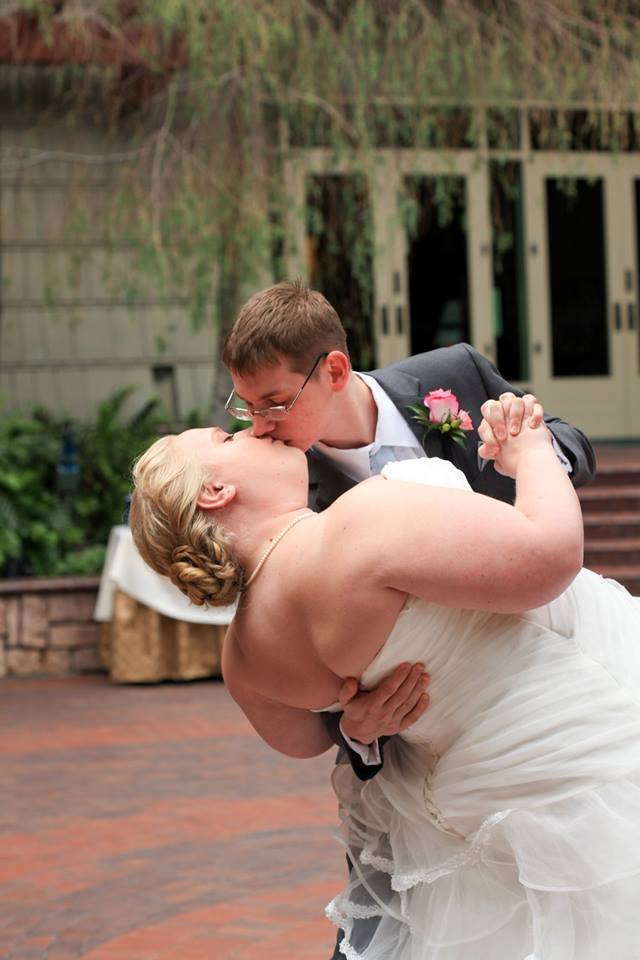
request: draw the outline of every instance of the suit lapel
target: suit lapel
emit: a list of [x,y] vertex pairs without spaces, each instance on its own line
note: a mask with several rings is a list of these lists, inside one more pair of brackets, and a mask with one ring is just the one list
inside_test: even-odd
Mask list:
[[423,384],[416,378],[402,371],[392,368],[379,371],[375,371],[370,374],[386,392],[421,444],[427,456],[436,457],[449,460],[464,473],[472,486],[479,473],[477,453],[478,436],[475,430],[469,433],[464,448],[435,430],[427,430],[413,418],[413,414],[409,407],[422,402],[425,395],[431,390],[439,388],[434,384]]
[[322,456],[312,449],[306,453],[309,470],[309,483],[308,506],[315,511],[322,511],[332,504],[337,498],[355,485],[355,481],[338,469],[329,459]]
[[370,374],[386,392],[418,440],[428,456],[447,458],[442,435],[439,431],[427,431],[419,422],[415,420],[410,406],[421,402],[426,392],[422,387],[418,379],[401,371],[394,370],[375,372]]

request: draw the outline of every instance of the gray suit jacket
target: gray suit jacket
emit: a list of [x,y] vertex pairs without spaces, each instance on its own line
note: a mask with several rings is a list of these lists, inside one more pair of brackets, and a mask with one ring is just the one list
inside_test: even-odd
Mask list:
[[[472,488],[476,491],[507,502],[513,502],[515,490],[513,481],[498,474],[490,462],[482,466],[477,455],[478,441],[477,429],[482,419],[480,408],[487,399],[497,399],[502,392],[510,391],[521,397],[522,392],[509,384],[489,361],[468,344],[460,344],[417,355],[371,373],[392,400],[424,447],[426,455],[447,459],[464,472]],[[462,448],[436,431],[425,431],[423,426],[413,419],[409,404],[421,403],[427,392],[440,388],[453,390],[461,407],[469,412],[475,429],[467,435],[467,441]],[[591,481],[595,473],[595,455],[587,438],[577,429],[559,418],[545,415],[545,421],[573,468],[572,481],[576,487]],[[312,450],[308,452],[309,474],[309,505],[316,510],[324,510],[339,496],[356,484],[325,458]],[[339,715],[325,715],[331,734],[335,742],[346,749],[354,770],[361,779],[367,779],[377,773],[380,767],[368,767],[345,745],[338,728]]]
[[[513,481],[497,474],[491,462],[481,466],[477,453],[479,440],[477,429],[482,419],[480,408],[487,399],[497,399],[502,392],[510,391],[521,397],[522,392],[505,381],[493,365],[469,344],[458,344],[412,357],[371,373],[389,396],[423,446],[427,455],[448,459],[464,472],[472,488],[476,491],[507,502],[513,502],[515,489]],[[475,429],[469,433],[464,447],[460,447],[436,431],[426,431],[413,417],[408,405],[422,402],[427,392],[440,388],[453,390],[462,408],[469,412]],[[572,480],[576,487],[591,482],[595,473],[595,454],[583,432],[558,418],[546,414],[545,421],[573,467]],[[312,449],[308,452],[309,474],[309,505],[320,512],[355,484],[338,469],[327,459]]]

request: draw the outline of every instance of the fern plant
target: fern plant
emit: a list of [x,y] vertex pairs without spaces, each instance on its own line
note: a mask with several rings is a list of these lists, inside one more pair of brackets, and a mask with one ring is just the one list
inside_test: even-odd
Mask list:
[[122,410],[133,388],[125,388],[116,392],[100,405],[95,422],[71,424],[79,470],[77,487],[70,492],[59,484],[59,472],[64,440],[69,431],[68,422],[52,418],[40,409],[30,417],[19,415],[0,417],[0,576],[95,574],[100,572],[110,528],[121,521],[129,483],[130,463],[161,431],[163,424],[157,401],[149,401],[127,420]]

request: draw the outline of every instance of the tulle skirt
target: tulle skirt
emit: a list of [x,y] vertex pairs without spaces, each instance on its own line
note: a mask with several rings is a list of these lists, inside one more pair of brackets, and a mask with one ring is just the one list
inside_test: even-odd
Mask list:
[[366,784],[357,779],[348,764],[338,764],[333,777],[342,817],[341,840],[353,865],[349,885],[327,908],[328,916],[345,931],[341,950],[348,960],[609,960],[640,960],[640,603],[619,586],[585,570],[554,603],[518,618],[450,610],[412,600],[363,679],[373,686],[401,660],[425,659],[431,673],[431,706],[416,725],[386,743],[384,769]]
[[428,778],[415,778],[416,748],[398,741],[388,750],[383,773],[363,785],[347,765],[337,765],[334,778],[343,817],[342,839],[352,864],[350,884],[327,908],[327,916],[346,932],[340,949],[349,960],[593,960],[640,958],[640,772],[531,809],[504,809],[487,816],[469,836],[462,836],[429,799]]

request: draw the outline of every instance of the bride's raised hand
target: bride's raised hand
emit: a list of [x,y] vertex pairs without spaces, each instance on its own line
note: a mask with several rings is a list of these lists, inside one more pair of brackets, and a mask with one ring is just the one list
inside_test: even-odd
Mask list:
[[536,428],[543,422],[544,410],[534,395],[528,394],[519,397],[511,392],[505,392],[497,399],[488,399],[481,407],[483,419],[477,431],[482,442],[477,453],[484,459],[494,459],[498,456],[501,444],[510,436],[518,436],[525,421],[532,428]]
[[518,465],[526,458],[530,458],[531,454],[539,453],[543,451],[550,452],[555,456],[552,443],[552,435],[544,423],[539,426],[532,427],[526,419],[517,435],[508,436],[501,445],[498,453],[494,459],[495,470],[502,475],[515,478]]

